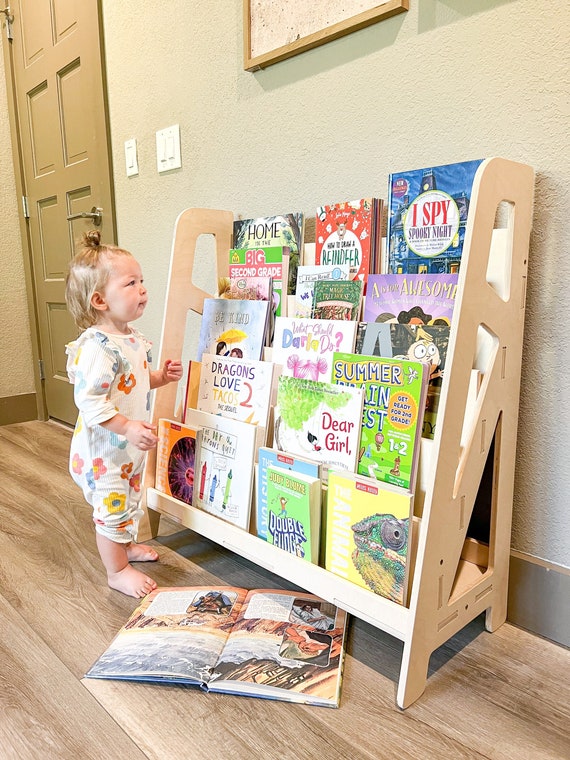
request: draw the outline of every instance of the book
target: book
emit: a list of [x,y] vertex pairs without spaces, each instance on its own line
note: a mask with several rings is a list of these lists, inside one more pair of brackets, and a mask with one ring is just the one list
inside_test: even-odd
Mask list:
[[275,369],[273,362],[232,358],[207,354],[203,354],[196,406],[198,410],[238,420],[266,429],[268,428]]
[[368,322],[398,322],[404,324],[451,324],[457,291],[458,274],[441,273],[425,274],[371,274],[368,281],[363,313],[363,321]]
[[194,685],[208,692],[218,692],[319,706],[339,707],[347,618],[343,610],[311,594],[275,589],[247,589],[225,586],[159,587],[143,599],[107,648],[84,676],[90,678]]
[[255,457],[257,445],[257,430],[256,426],[233,419],[196,410],[187,409],[187,423],[200,429],[200,439],[196,454],[195,476],[196,480],[193,495],[193,506],[219,517],[245,530],[249,528]]
[[335,353],[333,360],[332,382],[344,387],[357,387],[365,390],[364,407],[361,425],[358,464],[355,470],[361,474],[414,491],[420,446],[422,423],[427,391],[427,366],[421,362],[399,359]]
[[287,292],[284,283],[288,282],[290,266],[290,248],[286,246],[276,246],[271,246],[247,248],[234,248],[229,250],[229,264],[228,269],[229,279],[238,281],[247,278],[260,278],[272,277],[272,287],[273,313],[277,315],[287,314]]
[[157,428],[158,441],[157,448],[155,488],[161,492],[174,497],[188,504],[192,504],[194,485],[196,454],[200,436],[200,428],[179,423],[173,420],[159,418]]
[[233,300],[257,300],[272,301],[273,293],[272,277],[248,276],[240,277],[223,277],[218,280],[218,297]]
[[217,297],[224,298],[231,300],[261,300],[269,302],[270,306],[267,315],[266,340],[266,345],[270,346],[273,332],[274,317],[276,305],[273,294],[273,277],[246,277],[222,277],[218,279],[218,293]]
[[427,396],[422,425],[422,436],[432,439],[434,438],[439,401],[445,369],[450,333],[450,327],[446,324],[405,324],[382,322],[361,322],[358,327],[355,345],[355,353],[366,355],[408,359],[412,361],[419,361],[427,365],[428,381]]
[[319,207],[316,214],[315,233],[315,263],[328,266],[349,264],[350,268],[350,278],[365,282],[371,269],[371,262],[375,257],[380,241],[380,225],[379,220],[382,204],[378,198],[364,198],[352,201],[336,203]]
[[314,283],[319,280],[348,280],[350,272],[350,267],[348,264],[342,265],[307,265],[298,266],[294,304],[294,313],[292,316],[299,318],[309,318],[311,315],[314,297]]
[[290,252],[288,279],[288,286],[283,293],[294,294],[297,268],[302,261],[305,217],[302,211],[280,215],[235,220],[233,224],[233,245],[234,249],[247,248],[262,248],[270,246],[287,246]]
[[360,316],[363,294],[363,282],[357,279],[348,281],[338,280],[321,280],[316,282],[314,286],[313,301],[311,316],[315,319],[330,319],[339,321],[346,320],[358,320]]
[[321,516],[321,500],[322,494],[320,478],[307,475],[278,467],[271,466],[267,467],[267,495],[268,515],[267,542],[312,563],[318,564],[319,552],[319,536]]
[[272,358],[275,363],[281,365],[283,374],[315,380],[329,381],[333,352],[338,351],[351,352],[354,348],[357,325],[355,321],[344,321],[282,317],[277,317],[275,323]]
[[229,300],[222,298],[205,298],[204,302],[197,353],[197,360],[200,362],[204,353],[257,360],[261,358],[264,346],[268,321],[268,310],[270,305],[267,301]]
[[389,174],[387,240],[388,273],[458,273],[462,253],[473,183],[476,172],[483,160],[474,160]]
[[408,559],[412,521],[413,496],[411,492],[381,483],[371,478],[346,472],[330,470],[327,494],[327,518],[325,568],[331,572],[373,592],[400,604],[405,604],[409,564]]
[[280,451],[270,447],[260,447],[258,453],[258,476],[256,486],[256,529],[258,537],[267,540],[268,511],[267,491],[268,485],[267,471],[270,466],[277,467],[283,470],[288,470],[296,474],[303,474],[315,478],[321,478],[321,465],[316,461],[297,455]]
[[328,465],[343,469],[356,470],[363,405],[363,389],[281,375],[278,380],[277,401],[274,412],[274,447],[281,451],[307,457]]

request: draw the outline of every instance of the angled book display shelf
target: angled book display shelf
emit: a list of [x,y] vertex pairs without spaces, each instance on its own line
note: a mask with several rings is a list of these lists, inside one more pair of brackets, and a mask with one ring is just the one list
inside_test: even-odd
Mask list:
[[[246,532],[154,489],[155,452],[149,458],[145,475],[146,508],[139,539],[156,534],[160,514],[167,514],[182,524],[340,607],[404,642],[396,703],[403,709],[413,703],[426,688],[430,654],[485,610],[487,630],[494,631],[506,620],[507,589],[528,254],[533,205],[534,173],[531,167],[499,158],[485,159],[476,174],[459,279],[459,286],[448,352],[446,378],[442,388],[435,440],[423,439],[415,511],[415,563],[406,607],[401,606],[279,549]],[[167,356],[181,355],[187,310],[201,311],[206,293],[191,284],[197,238],[203,233],[216,236],[217,275],[226,275],[233,217],[231,212],[189,208],[180,215],[176,225],[159,364]],[[468,537],[468,529],[488,459],[493,468],[489,495],[488,544]],[[174,418],[176,388],[172,384],[156,391],[153,418]],[[471,391],[473,370],[479,370],[480,383],[475,398]]]

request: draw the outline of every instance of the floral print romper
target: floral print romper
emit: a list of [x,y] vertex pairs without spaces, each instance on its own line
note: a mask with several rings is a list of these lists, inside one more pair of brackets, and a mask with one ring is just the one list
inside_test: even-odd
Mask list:
[[67,369],[70,382],[74,384],[74,398],[79,411],[70,450],[70,472],[74,480],[82,489],[86,499],[93,509],[93,518],[97,531],[114,542],[128,543],[135,538],[139,519],[142,513],[140,508],[142,472],[146,454],[128,442],[125,437],[109,431],[100,425],[119,412],[129,419],[149,420],[150,402],[150,343],[137,331],[131,328],[130,335],[107,334],[96,327],[90,327],[65,348],[68,354]]

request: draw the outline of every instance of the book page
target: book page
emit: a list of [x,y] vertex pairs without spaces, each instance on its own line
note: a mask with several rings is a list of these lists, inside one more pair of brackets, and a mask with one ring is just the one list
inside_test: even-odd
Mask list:
[[185,587],[181,588],[159,588],[144,599],[106,651],[88,672],[85,677],[191,683],[204,683],[223,648],[236,619],[246,594],[245,590],[232,587]]
[[301,592],[274,590],[250,591],[211,677],[208,689],[261,696],[265,695],[282,700],[337,705],[342,672],[343,644],[346,626],[346,613],[323,599]]

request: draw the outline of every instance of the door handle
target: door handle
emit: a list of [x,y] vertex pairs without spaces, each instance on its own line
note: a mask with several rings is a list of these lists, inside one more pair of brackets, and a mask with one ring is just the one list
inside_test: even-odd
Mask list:
[[82,218],[91,218],[96,226],[101,225],[102,219],[102,213],[103,209],[95,206],[91,208],[91,212],[83,212],[66,216],[68,221],[70,221]]

